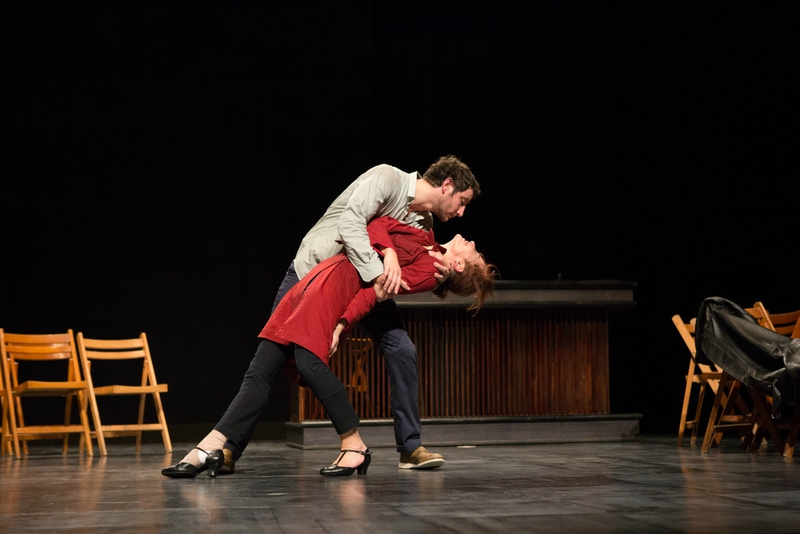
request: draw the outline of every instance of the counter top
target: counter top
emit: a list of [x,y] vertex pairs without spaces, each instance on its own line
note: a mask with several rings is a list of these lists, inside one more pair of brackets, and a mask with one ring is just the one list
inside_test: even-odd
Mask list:
[[[600,307],[612,309],[624,309],[634,307],[633,293],[637,282],[612,280],[556,281],[498,280],[495,284],[495,292],[484,302],[483,307]],[[443,300],[429,292],[410,295],[399,295],[395,300],[399,308],[442,307],[467,307],[473,299],[450,294]]]

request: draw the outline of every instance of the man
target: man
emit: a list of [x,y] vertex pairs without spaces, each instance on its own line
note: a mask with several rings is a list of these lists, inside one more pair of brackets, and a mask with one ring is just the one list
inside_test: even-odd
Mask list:
[[[382,262],[370,244],[366,226],[373,217],[386,216],[426,230],[432,228],[434,214],[443,222],[463,215],[467,204],[480,193],[480,186],[468,166],[453,155],[438,159],[421,177],[417,172],[406,173],[395,167],[383,164],[370,169],[355,180],[329,207],[323,216],[305,236],[280,286],[273,305],[273,311],[287,292],[317,264],[344,250],[364,281],[373,284],[381,302],[358,323],[378,346],[386,361],[397,450],[400,454],[399,469],[431,469],[444,464],[442,455],[429,452],[421,444],[421,426],[417,404],[418,388],[416,350],[406,331],[393,298],[404,284],[395,252],[387,248]],[[252,361],[237,395],[213,431],[180,463],[161,471],[167,477],[193,477],[206,468],[205,451],[216,451],[209,461],[225,462],[219,473],[235,472],[235,464],[249,441],[260,413],[266,405],[278,369],[261,360],[258,351]],[[442,279],[450,272],[438,263],[442,274],[436,278]]]

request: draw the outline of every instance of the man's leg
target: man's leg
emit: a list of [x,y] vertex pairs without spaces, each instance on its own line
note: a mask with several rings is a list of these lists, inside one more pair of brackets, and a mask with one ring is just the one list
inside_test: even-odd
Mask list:
[[441,455],[429,453],[421,444],[421,426],[418,405],[418,373],[416,348],[410,339],[397,309],[396,303],[391,299],[378,304],[359,324],[370,336],[378,346],[384,358],[390,383],[390,399],[393,418],[397,451],[401,453],[400,468],[427,468],[438,467],[444,463]]
[[276,295],[270,315],[272,315],[280,302],[290,289],[299,282],[299,278],[295,270],[293,260],[288,269]]

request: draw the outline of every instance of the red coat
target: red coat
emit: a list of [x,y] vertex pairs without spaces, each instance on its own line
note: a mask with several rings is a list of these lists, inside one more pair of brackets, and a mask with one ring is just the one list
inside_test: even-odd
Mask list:
[[[328,365],[328,354],[335,326],[342,317],[348,320],[348,330],[371,310],[377,301],[373,287],[362,282],[355,268],[343,252],[320,263],[286,294],[258,336],[283,344],[295,343],[312,352]],[[374,249],[387,247],[394,249],[403,273],[403,279],[411,286],[409,291],[401,290],[402,293],[419,293],[433,290],[438,282],[433,274],[439,271],[433,264],[437,260],[428,254],[427,245],[440,252],[446,251],[435,242],[432,230],[427,232],[387,217],[373,219],[366,227]],[[286,370],[294,376],[292,368]]]

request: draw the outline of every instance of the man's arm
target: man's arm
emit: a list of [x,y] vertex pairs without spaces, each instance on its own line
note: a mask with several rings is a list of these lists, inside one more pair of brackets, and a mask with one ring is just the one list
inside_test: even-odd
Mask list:
[[372,282],[382,274],[386,274],[385,290],[390,293],[397,293],[402,284],[401,280],[402,272],[393,250],[384,256],[383,262],[372,248],[366,226],[369,221],[386,209],[388,204],[395,205],[407,195],[407,185],[403,179],[399,180],[393,169],[388,166],[378,166],[374,174],[366,179],[358,186],[349,200],[338,223],[338,229],[348,258],[356,268],[363,281]]

